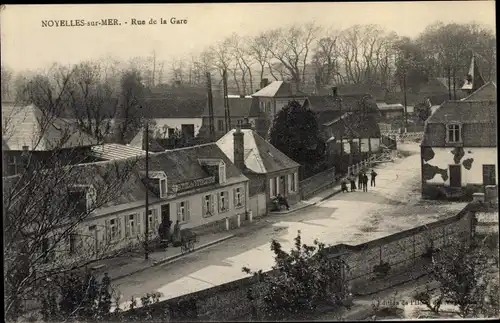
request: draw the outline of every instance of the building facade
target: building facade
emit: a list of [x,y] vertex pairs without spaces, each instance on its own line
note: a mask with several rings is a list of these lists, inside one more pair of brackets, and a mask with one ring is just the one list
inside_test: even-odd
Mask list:
[[[470,198],[473,192],[483,192],[486,185],[497,185],[498,181],[497,146],[497,101],[489,98],[490,92],[483,92],[489,96],[485,99],[481,99],[481,88],[474,95],[475,100],[465,99],[461,101],[448,101],[441,105],[427,121],[421,146],[422,180],[422,197],[435,199],[442,198]],[[485,91],[490,87],[484,86]]]
[[[258,215],[263,215],[273,208],[272,200],[279,195],[285,197],[290,205],[294,204],[300,200],[299,180],[299,170],[300,164],[296,163],[257,134],[248,124],[243,124],[242,129],[238,128],[232,130],[218,140],[217,144],[226,155],[238,167],[242,170],[246,177],[250,178],[250,197],[252,205],[252,211]],[[263,202],[266,207],[264,208],[254,205],[258,201],[262,207]]]
[[[171,231],[178,220],[181,230],[188,229],[196,230],[217,224],[224,228],[227,221],[232,229],[246,218],[249,210],[249,180],[225,155],[216,144],[212,143],[158,153],[149,155],[149,173],[146,177],[144,156],[73,166],[72,171],[74,175],[61,192],[69,192],[68,199],[71,207],[62,207],[58,209],[70,209],[78,214],[87,214],[73,231],[71,238],[61,242],[54,248],[62,259],[74,257],[88,257],[131,247],[140,248],[146,234],[146,221],[148,221],[148,239],[153,240],[158,237],[158,230],[161,224],[172,220]],[[105,194],[110,196],[108,201],[93,208]],[[123,176],[127,176],[126,180],[114,178],[123,169]],[[147,216],[145,205],[146,193],[149,199]],[[49,236],[46,244],[49,249],[53,242]]]

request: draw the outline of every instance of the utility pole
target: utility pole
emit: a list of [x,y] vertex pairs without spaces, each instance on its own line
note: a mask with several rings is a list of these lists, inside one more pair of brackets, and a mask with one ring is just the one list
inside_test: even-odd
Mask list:
[[209,134],[211,142],[215,141],[215,128],[214,123],[213,102],[213,97],[211,85],[211,77],[210,72],[206,72],[207,82],[207,91],[208,99],[209,119]]
[[[149,256],[148,248],[149,228],[149,193],[147,189],[146,188],[145,205],[145,212],[146,216],[145,223],[145,240],[144,244],[145,250],[144,249],[145,255],[145,260],[147,260]],[[146,149],[145,147],[146,152],[145,163],[146,179],[146,183],[150,182],[149,181],[149,125],[149,120],[146,120],[145,133]]]
[[408,125],[408,121],[407,102],[407,98],[406,79],[406,68],[403,75],[403,85],[404,103],[404,109],[405,127],[405,134],[407,131]]
[[227,78],[227,71],[228,70],[224,69],[223,74],[223,86],[225,114],[225,119],[226,133],[230,131],[231,129],[230,114],[229,110],[228,97]]

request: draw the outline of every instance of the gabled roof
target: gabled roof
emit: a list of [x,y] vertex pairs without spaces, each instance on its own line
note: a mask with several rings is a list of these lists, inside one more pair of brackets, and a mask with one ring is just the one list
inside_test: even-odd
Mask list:
[[150,118],[201,118],[202,115],[207,104],[207,98],[198,98],[176,96],[151,97],[146,99],[145,102],[147,109],[144,109],[143,113],[145,117]]
[[475,59],[474,55],[472,55],[471,62],[469,69],[468,74],[462,87],[462,90],[469,91],[474,91],[478,89],[485,84],[485,82],[480,72],[479,68]]
[[[291,159],[268,142],[266,141],[254,131],[250,129],[241,129],[244,136],[245,162],[246,167],[251,171],[256,173],[263,174],[269,173],[292,168],[299,167],[300,165]],[[217,141],[217,144],[230,160],[234,161],[234,128]]]
[[[365,107],[367,113],[381,114],[374,99],[369,94],[357,95],[340,95],[337,99],[332,96],[310,96],[305,100],[304,105],[305,108],[309,108],[316,113],[318,121],[321,125],[327,123],[340,116],[341,113],[352,111],[362,111]],[[338,99],[341,99],[340,103]]]
[[[228,97],[228,101],[230,114],[231,118],[236,117],[244,118],[245,117],[254,117],[258,116],[258,111],[259,100],[257,97],[253,98]],[[213,100],[213,109],[214,117],[225,117],[224,99],[216,96]],[[207,104],[202,115],[204,117],[209,117],[209,111],[208,106]],[[253,106],[257,107],[257,109],[251,107]]]
[[497,106],[496,101],[478,100],[475,101],[471,100],[466,101],[448,101],[441,105],[429,118],[426,122],[430,124],[435,123],[445,123],[452,121],[467,123],[490,123],[497,120]]
[[[228,180],[234,178],[240,180],[248,180],[241,172],[222,151],[216,143],[209,143],[195,146],[170,150],[159,153],[152,154],[149,159],[149,171],[163,171],[167,175],[169,190],[171,189],[172,185],[192,180],[208,177],[209,175],[199,161],[201,159],[221,159],[226,165],[226,177]],[[138,163],[138,167],[142,172],[145,168],[145,161],[142,157]]]
[[497,100],[497,87],[495,83],[493,82],[488,82],[482,86],[477,90],[467,97],[463,99],[463,101],[478,100]]
[[23,150],[23,146],[27,146],[29,151],[49,151],[55,149],[62,149],[86,146],[91,146],[97,144],[97,140],[88,134],[81,131],[74,125],[65,121],[60,118],[44,113],[39,108],[32,104],[25,106],[19,106],[12,104],[6,104],[2,103],[2,137],[6,150]]
[[257,97],[278,98],[301,97],[307,96],[307,94],[294,90],[292,84],[282,81],[274,81],[262,89],[253,94],[252,97]]
[[334,137],[338,137],[342,136],[344,139],[351,138],[380,138],[380,128],[375,117],[372,115],[362,115],[358,113],[352,112],[347,112],[341,116],[343,118],[337,118],[326,124],[332,131]]
[[[129,145],[133,147],[136,147],[140,149],[145,151],[147,146],[146,147],[146,142],[145,129],[141,129],[133,139],[131,140]],[[148,136],[149,146],[149,150],[152,152],[158,152],[165,151],[165,148],[160,145],[153,137],[153,133]]]
[[104,160],[124,159],[134,157],[145,155],[145,151],[138,147],[128,145],[124,145],[112,143],[108,144],[93,146],[91,149],[91,154],[95,157]]

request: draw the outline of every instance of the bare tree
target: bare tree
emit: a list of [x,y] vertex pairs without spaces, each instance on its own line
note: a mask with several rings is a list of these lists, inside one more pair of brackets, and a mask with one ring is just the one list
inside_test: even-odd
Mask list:
[[[243,91],[244,92],[239,94],[246,94],[248,90],[253,94],[253,80],[252,67],[255,62],[251,54],[251,50],[249,44],[252,40],[248,38],[241,39],[236,33],[231,36],[232,49],[236,64],[240,70],[241,74],[241,79]],[[249,83],[250,87],[249,90],[247,84]],[[248,82],[247,79],[247,74],[248,76]]]
[[338,55],[339,57],[337,41],[339,37],[339,31],[329,30],[326,35],[318,40],[312,61],[318,75],[322,84],[329,84],[333,82],[338,83],[343,83],[343,76],[340,72]]
[[[74,124],[61,122],[55,113],[74,103],[71,97],[72,79],[82,75],[79,70],[60,68],[50,71],[55,75],[62,76],[56,79],[40,76],[34,78],[23,91],[29,100],[41,100],[38,104],[45,104],[37,118],[38,131],[34,131],[28,151],[22,155],[23,167],[18,175],[3,178],[4,229],[5,311],[7,319],[16,319],[25,313],[23,306],[25,301],[36,301],[44,297],[44,292],[52,280],[57,279],[58,275],[108,257],[113,257],[121,252],[113,252],[115,246],[109,240],[97,241],[84,230],[84,224],[95,212],[117,198],[129,178],[134,161],[80,165],[83,157],[74,143],[76,130]],[[41,144],[51,149],[42,158],[34,153]],[[13,113],[23,113],[24,106],[20,105],[13,108]],[[2,138],[8,138],[7,127],[2,127]],[[43,81],[39,84],[35,83],[37,79]]]
[[[306,67],[313,42],[315,40],[320,28],[313,23],[309,23],[301,27],[295,26],[284,29],[278,29],[266,34],[266,44],[267,48],[274,58],[282,64],[287,70],[291,76],[291,80],[296,84],[297,91],[305,78]],[[270,63],[269,67],[273,67]]]
[[249,42],[248,52],[251,57],[259,64],[260,68],[260,77],[259,81],[261,82],[264,77],[264,73],[268,62],[269,62],[270,56],[269,50],[267,44],[267,39],[268,39],[264,33],[262,33],[250,39]]
[[11,69],[7,67],[2,65],[1,68],[1,94],[2,100],[10,100],[13,93],[13,73]]
[[119,140],[124,143],[142,127],[144,121],[143,116],[145,112],[141,111],[141,107],[145,109],[146,108],[144,100],[145,96],[145,89],[142,83],[142,79],[139,71],[133,69],[125,72],[122,76],[121,81],[120,104],[119,103],[118,117],[121,119],[119,127]]

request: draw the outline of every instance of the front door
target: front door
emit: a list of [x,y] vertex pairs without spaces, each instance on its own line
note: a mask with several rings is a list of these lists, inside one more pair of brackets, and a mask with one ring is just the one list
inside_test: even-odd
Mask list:
[[280,182],[279,189],[280,187],[280,192],[279,192],[282,196],[286,196],[286,189],[285,176],[280,176],[279,178]]
[[495,165],[483,165],[483,185],[496,185],[496,172]]
[[450,185],[450,187],[461,187],[461,165],[449,165]]
[[161,211],[162,223],[167,224],[169,223],[170,219],[170,206],[169,204],[165,204],[161,206]]

